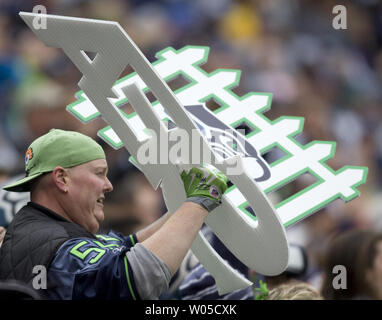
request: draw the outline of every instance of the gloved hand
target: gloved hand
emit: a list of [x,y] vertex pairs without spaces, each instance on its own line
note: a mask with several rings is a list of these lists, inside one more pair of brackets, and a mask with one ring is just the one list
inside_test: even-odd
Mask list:
[[181,174],[187,197],[187,201],[194,202],[200,205],[210,212],[211,211],[221,204],[222,195],[226,191],[228,179],[224,174],[209,164],[205,164],[200,167],[195,167],[186,172],[184,169]]

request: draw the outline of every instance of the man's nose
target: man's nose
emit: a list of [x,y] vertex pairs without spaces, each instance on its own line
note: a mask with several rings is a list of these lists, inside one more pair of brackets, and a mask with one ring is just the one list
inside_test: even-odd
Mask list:
[[111,192],[113,190],[113,186],[109,179],[106,177],[106,181],[105,192]]

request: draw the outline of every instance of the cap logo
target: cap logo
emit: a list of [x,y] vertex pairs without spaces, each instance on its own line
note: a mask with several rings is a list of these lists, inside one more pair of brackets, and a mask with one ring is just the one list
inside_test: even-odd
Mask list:
[[33,157],[33,150],[30,146],[26,152],[25,157],[25,166],[27,166],[29,162]]

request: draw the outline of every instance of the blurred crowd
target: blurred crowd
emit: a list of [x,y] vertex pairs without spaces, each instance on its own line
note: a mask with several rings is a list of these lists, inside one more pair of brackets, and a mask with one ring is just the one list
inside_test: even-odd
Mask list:
[[[318,289],[326,282],[322,275],[327,259],[327,247],[335,235],[358,231],[382,232],[382,3],[377,0],[357,0],[340,3],[336,0],[236,0],[111,0],[107,1],[87,0],[0,0],[0,182],[23,172],[23,159],[26,148],[35,138],[54,128],[79,131],[95,138],[105,147],[110,169],[110,179],[115,189],[105,204],[106,217],[103,228],[130,233],[156,220],[166,209],[160,190],[155,191],[140,172],[133,167],[128,160],[129,156],[125,149],[115,150],[99,139],[96,132],[106,125],[101,118],[84,125],[66,111],[66,106],[74,101],[81,75],[68,58],[58,49],[45,47],[26,26],[18,15],[19,11],[31,11],[36,4],[45,6],[48,13],[53,14],[118,21],[150,61],[155,61],[155,53],[169,46],[179,49],[186,45],[204,45],[210,47],[209,60],[202,68],[208,72],[221,68],[241,69],[242,73],[240,85],[232,91],[239,95],[252,91],[273,93],[272,109],[264,114],[271,119],[284,115],[305,117],[304,131],[296,138],[303,144],[314,140],[337,141],[336,156],[327,162],[335,171],[346,165],[368,166],[369,170],[367,182],[360,187],[361,196],[347,204],[339,199],[310,217],[286,230],[291,242],[304,248],[310,265],[300,279]],[[332,8],[339,4],[345,5],[347,14],[347,30],[335,30],[332,25],[333,17]],[[291,193],[302,188],[306,181],[299,178],[284,191]]]

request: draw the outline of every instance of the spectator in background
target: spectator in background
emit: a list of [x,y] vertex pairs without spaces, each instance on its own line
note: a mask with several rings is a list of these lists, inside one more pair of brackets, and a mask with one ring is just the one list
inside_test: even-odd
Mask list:
[[277,286],[270,290],[265,300],[323,300],[323,298],[317,290],[312,286],[306,283],[298,281],[290,281],[290,282]]
[[362,262],[363,264],[363,268],[366,272],[366,280],[368,289],[370,293],[370,297],[374,299],[382,300],[382,234],[378,233],[371,239],[365,249]]

